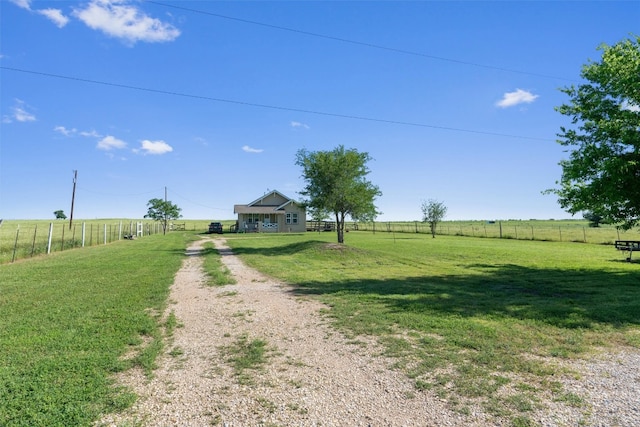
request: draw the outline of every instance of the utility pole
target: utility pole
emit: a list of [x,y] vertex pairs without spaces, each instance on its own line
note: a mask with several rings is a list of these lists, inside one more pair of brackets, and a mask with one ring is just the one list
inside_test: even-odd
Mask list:
[[72,198],[71,205],[70,218],[69,229],[73,228],[72,227],[73,216],[74,208],[74,204],[76,188],[77,178],[77,170],[74,170],[73,187]]

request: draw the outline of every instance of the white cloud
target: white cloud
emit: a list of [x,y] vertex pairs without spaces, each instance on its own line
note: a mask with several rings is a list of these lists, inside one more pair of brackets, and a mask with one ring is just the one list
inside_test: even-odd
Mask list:
[[35,115],[32,114],[20,107],[15,107],[14,110],[14,116],[17,121],[22,122],[26,122],[35,121],[36,119]]
[[260,153],[264,151],[263,149],[259,149],[253,148],[249,146],[246,145],[242,147],[242,150],[249,153]]
[[63,15],[62,11],[59,9],[48,8],[46,9],[32,9],[31,6],[32,0],[11,0],[11,2],[17,5],[17,6],[26,10],[40,14],[46,17],[50,20],[57,26],[60,28],[64,27],[69,21],[69,18]]
[[291,121],[290,126],[294,128],[299,128],[310,129],[310,127],[306,124],[299,122],[295,121]]
[[10,0],[11,2],[15,4],[19,7],[27,10],[31,10],[30,4],[31,2],[31,0]]
[[[169,144],[161,140],[155,141],[146,140],[141,141],[141,150],[145,153],[143,154],[160,155],[165,154],[174,150]],[[135,150],[136,153],[140,150]]]
[[101,31],[110,36],[123,39],[133,44],[138,41],[153,42],[161,42],[172,41],[180,35],[180,31],[172,25],[148,16],[135,7],[122,0],[93,0],[83,9],[75,9],[73,14],[90,28]]
[[11,123],[14,121],[23,122],[27,122],[36,121],[36,116],[32,113],[28,111],[30,108],[25,102],[19,99],[15,99],[15,104],[11,109],[13,114],[9,115],[4,115],[2,122],[5,123]]
[[521,89],[517,89],[513,92],[508,92],[504,94],[502,99],[495,104],[499,107],[504,108],[512,107],[524,103],[531,103],[535,101],[539,96],[527,91]]
[[127,146],[126,142],[118,139],[110,135],[109,135],[98,141],[97,148],[101,150],[108,151],[115,149],[122,149]]
[[95,130],[87,131],[79,131],[75,128],[67,128],[64,126],[54,126],[54,131],[59,133],[65,136],[72,137],[78,135],[84,137],[99,138],[104,137]]
[[72,128],[73,129],[68,129],[64,126],[56,126],[55,128],[54,126],[54,131],[63,134],[61,135],[70,136],[76,134],[77,130],[78,129]]
[[103,136],[94,130],[90,130],[92,131],[83,131],[79,132],[80,135],[84,137],[92,137],[99,138]]
[[50,9],[44,9],[36,10],[37,13],[42,15],[46,17],[50,20],[57,26],[62,29],[69,21],[69,18],[63,15],[61,10],[49,8]]

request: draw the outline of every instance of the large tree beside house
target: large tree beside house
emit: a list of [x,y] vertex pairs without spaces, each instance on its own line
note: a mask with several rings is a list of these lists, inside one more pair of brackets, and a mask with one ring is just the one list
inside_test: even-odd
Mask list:
[[319,151],[311,152],[304,149],[297,151],[296,164],[302,167],[303,175],[306,185],[300,194],[306,198],[302,201],[310,212],[329,212],[335,217],[338,243],[344,243],[345,219],[348,217],[355,221],[371,221],[379,214],[374,203],[376,198],[382,194],[379,188],[366,179],[370,171],[366,164],[372,160],[368,153],[358,151],[354,149],[346,149],[341,145],[331,151]]

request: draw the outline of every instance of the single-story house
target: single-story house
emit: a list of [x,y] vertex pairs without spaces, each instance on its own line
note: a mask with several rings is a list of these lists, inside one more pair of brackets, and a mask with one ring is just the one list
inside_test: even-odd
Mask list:
[[234,213],[238,215],[237,220],[238,231],[251,232],[306,232],[306,213],[304,207],[300,206],[295,200],[289,198],[276,190],[273,190],[250,203],[245,205],[234,205]]

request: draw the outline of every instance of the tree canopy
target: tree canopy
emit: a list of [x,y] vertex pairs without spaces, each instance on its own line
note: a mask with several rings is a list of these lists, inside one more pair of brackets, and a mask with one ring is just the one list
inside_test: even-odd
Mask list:
[[548,190],[557,195],[561,206],[572,214],[588,211],[602,215],[604,221],[620,225],[624,229],[632,228],[640,222],[640,37],[636,36],[619,42],[613,46],[603,45],[598,48],[602,51],[601,61],[590,61],[583,66],[581,75],[585,83],[560,89],[570,97],[569,102],[556,108],[558,112],[571,118],[571,128],[561,127],[558,143],[569,148],[569,158],[560,162],[562,173],[558,189]]
[[67,218],[67,216],[65,215],[63,210],[57,210],[53,212],[53,213],[56,219],[63,219],[63,220]]
[[163,229],[163,233],[166,234],[167,226],[169,221],[177,219],[181,217],[181,208],[168,201],[158,198],[153,198],[147,203],[148,211],[144,217],[152,219],[161,222]]
[[365,178],[370,172],[366,164],[372,159],[366,151],[361,153],[354,149],[346,149],[341,145],[331,151],[321,151],[311,152],[303,149],[298,151],[296,164],[302,167],[306,187],[299,193],[307,198],[302,203],[316,216],[321,217],[331,213],[335,216],[338,243],[344,243],[344,223],[347,216],[356,221],[365,221],[372,220],[379,214],[374,204],[375,198],[381,195],[380,189]]

